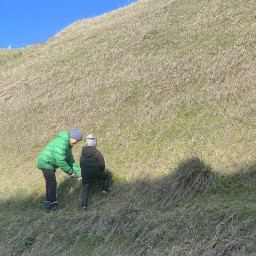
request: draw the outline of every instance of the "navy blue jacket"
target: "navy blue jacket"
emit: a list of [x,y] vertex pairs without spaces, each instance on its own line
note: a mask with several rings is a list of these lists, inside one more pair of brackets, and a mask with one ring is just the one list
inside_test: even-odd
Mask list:
[[87,146],[83,147],[82,152],[80,158],[80,164],[81,172],[83,180],[83,183],[89,183],[98,178],[104,178],[105,176],[105,171],[104,173],[105,167],[105,163],[104,158],[100,151],[95,148],[97,147],[91,146]]

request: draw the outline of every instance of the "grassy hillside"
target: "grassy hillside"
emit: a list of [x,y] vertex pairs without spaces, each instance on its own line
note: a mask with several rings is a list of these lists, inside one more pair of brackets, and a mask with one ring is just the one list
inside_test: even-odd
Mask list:
[[[1,237],[0,248],[4,255],[83,255],[84,250],[89,255],[252,255],[256,250],[255,232],[256,224],[253,219],[255,194],[254,176],[255,164],[256,62],[256,34],[255,2],[251,0],[210,1],[202,0],[140,0],[139,2],[113,12],[91,19],[81,20],[64,29],[46,43],[16,50],[0,50],[0,161]],[[41,212],[45,191],[43,175],[36,168],[37,157],[43,148],[62,130],[70,130],[73,126],[81,129],[84,134],[94,133],[98,138],[98,147],[105,157],[107,166],[113,175],[112,194],[106,200],[98,196],[97,183],[90,199],[91,210],[81,216],[79,210],[82,185],[76,180],[69,180],[62,171],[58,170],[57,175],[59,186],[58,197],[62,210],[57,214],[46,215]],[[207,191],[196,190],[194,194],[179,192],[187,196],[175,198],[169,196],[176,190],[169,188],[176,176],[170,175],[176,166],[192,156],[197,156],[210,166],[212,175],[217,177],[217,183],[208,182]],[[77,162],[85,140],[72,149]]]

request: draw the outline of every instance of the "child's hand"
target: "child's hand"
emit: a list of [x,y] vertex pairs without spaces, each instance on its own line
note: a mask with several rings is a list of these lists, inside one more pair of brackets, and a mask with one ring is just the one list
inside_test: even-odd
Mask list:
[[73,172],[70,176],[70,178],[74,178],[75,176],[75,174]]

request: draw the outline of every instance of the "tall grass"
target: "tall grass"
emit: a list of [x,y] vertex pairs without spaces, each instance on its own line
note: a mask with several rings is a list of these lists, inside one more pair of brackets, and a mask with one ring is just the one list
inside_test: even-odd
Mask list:
[[[0,245],[5,254],[36,255],[36,251],[49,255],[56,251],[59,255],[89,250],[91,255],[109,254],[118,255],[123,253],[142,255],[220,255],[221,251],[230,250],[235,255],[248,255],[255,247],[253,238],[241,230],[255,227],[250,215],[253,211],[252,202],[253,184],[247,184],[248,176],[244,180],[248,187],[248,194],[242,189],[241,195],[231,186],[238,199],[229,194],[210,194],[207,184],[215,184],[215,175],[197,176],[196,169],[192,168],[191,176],[183,176],[179,171],[170,176],[170,168],[186,167],[184,160],[190,155],[196,155],[208,163],[202,166],[207,174],[209,165],[220,176],[229,174],[254,162],[255,142],[255,56],[255,4],[253,0],[208,1],[204,0],[142,0],[129,6],[99,17],[79,21],[67,27],[46,43],[16,50],[0,50],[0,131],[1,135],[0,152],[0,198],[2,203],[1,217],[3,221],[4,241],[11,246]],[[75,210],[79,208],[81,186],[66,179],[61,171],[57,172],[58,183],[62,185],[59,194],[63,208],[70,213],[69,217],[74,226],[67,224],[63,231],[61,225],[66,219],[65,210],[58,215],[41,216],[40,209],[44,194],[44,180],[40,171],[36,169],[36,159],[43,148],[62,130],[69,130],[73,127],[78,127],[86,134],[93,133],[97,135],[99,148],[105,157],[108,169],[113,173],[113,196],[105,201],[94,192],[91,203],[93,210],[83,217]],[[78,161],[84,141],[73,148],[74,158]],[[82,225],[87,216],[92,222],[87,229]],[[56,247],[44,248],[54,238]],[[207,214],[209,218],[204,218],[202,227],[198,216]],[[227,211],[222,201],[230,200]],[[200,205],[201,211],[194,210],[194,205]],[[23,227],[32,222],[31,229]],[[16,214],[15,207],[23,209]],[[70,238],[75,246],[69,247]],[[124,226],[118,229],[123,218]],[[174,197],[167,194],[172,189]],[[223,186],[217,187],[222,191],[226,191]],[[239,208],[237,204],[242,204],[244,208]],[[240,241],[235,232],[242,237]],[[49,222],[53,223],[49,230]]]
[[110,196],[106,198],[100,196],[100,184],[94,183],[89,202],[89,208],[87,212],[80,212],[78,205],[81,198],[81,183],[73,179],[65,179],[59,186],[58,193],[61,209],[58,213],[43,213],[41,205],[44,194],[27,197],[23,196],[14,200],[2,201],[1,218],[1,230],[2,244],[5,255],[80,255],[144,255],[252,255],[255,250],[255,223],[254,218],[255,170],[253,166],[242,172],[226,176],[221,176],[202,160],[196,157],[185,159],[167,176],[152,181],[145,177],[138,181],[112,184]]

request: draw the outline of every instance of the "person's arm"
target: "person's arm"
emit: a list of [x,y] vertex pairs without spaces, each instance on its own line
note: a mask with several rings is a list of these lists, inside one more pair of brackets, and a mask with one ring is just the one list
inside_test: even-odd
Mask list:
[[80,157],[80,167],[82,167],[85,161],[85,156],[84,158],[85,153],[84,155],[85,147],[83,147],[82,150]]
[[100,170],[103,171],[105,170],[105,161],[103,156],[100,151],[97,151],[97,158],[99,165]]
[[68,144],[66,145],[63,143],[61,143],[57,141],[54,144],[54,150],[53,148],[54,155],[56,162],[59,167],[60,168],[69,175],[73,173],[73,171],[72,167],[68,164],[66,160],[66,156],[68,148]]
[[79,177],[81,176],[81,170],[77,165],[74,160],[72,153],[67,160],[68,163],[70,167],[72,167],[74,174]]

